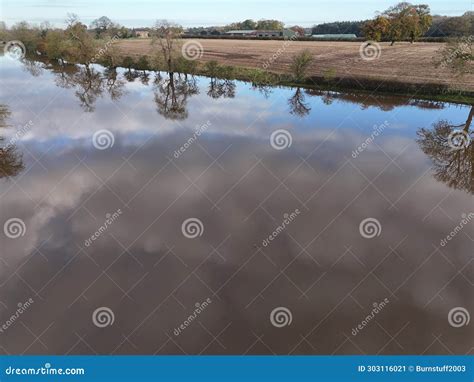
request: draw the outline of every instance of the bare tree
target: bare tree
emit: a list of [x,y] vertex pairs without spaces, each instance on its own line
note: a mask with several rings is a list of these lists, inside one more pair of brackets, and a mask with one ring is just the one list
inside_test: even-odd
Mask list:
[[74,14],[68,14],[66,21],[67,27],[65,32],[70,42],[70,46],[67,55],[70,60],[84,64],[88,67],[92,61],[96,53],[96,46],[90,34],[88,33],[86,25],[80,22],[78,16]]
[[173,59],[178,43],[178,39],[182,36],[183,28],[178,24],[174,23],[167,20],[158,20],[155,24],[154,29],[152,33],[152,44],[159,46],[168,71],[173,72]]

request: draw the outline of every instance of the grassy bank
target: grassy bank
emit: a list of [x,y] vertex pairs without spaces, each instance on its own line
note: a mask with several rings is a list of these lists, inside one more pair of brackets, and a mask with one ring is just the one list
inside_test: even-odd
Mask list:
[[[452,88],[445,84],[428,83],[418,84],[407,82],[361,78],[356,79],[336,76],[329,71],[323,76],[315,76],[307,77],[301,81],[296,81],[292,75],[277,73],[262,69],[228,65],[221,65],[214,61],[203,63],[195,61],[177,60],[172,71],[193,75],[232,80],[237,80],[251,83],[256,86],[278,86],[299,87],[307,89],[312,89],[346,91],[355,91],[369,94],[394,95],[430,100],[474,104],[474,92]],[[127,57],[120,65],[128,69],[168,71],[167,66],[154,63],[152,66],[145,59]],[[99,64],[107,65],[107,63],[98,61]]]
[[[379,43],[377,55],[374,59],[366,59],[360,51],[362,45],[357,42],[330,42],[296,41],[284,43],[280,41],[202,39],[194,42],[201,44],[199,58],[190,66],[199,75],[214,76],[206,67],[207,63],[214,61],[219,64],[218,77],[231,78],[263,84],[285,85],[309,87],[325,87],[382,93],[399,94],[453,100],[474,97],[474,75],[470,74],[460,77],[455,75],[449,68],[435,65],[436,60],[440,58],[440,51],[445,45],[441,43],[396,43],[393,47],[388,43]],[[151,40],[142,39],[133,41],[117,41],[116,47],[120,57],[129,56],[136,62],[145,56],[151,63],[157,54],[157,49],[152,45]],[[306,71],[304,78],[296,82],[293,78],[292,64],[294,57],[303,51],[308,51],[313,59]],[[180,56],[181,52],[176,51],[176,57]],[[184,72],[189,72],[184,64]]]

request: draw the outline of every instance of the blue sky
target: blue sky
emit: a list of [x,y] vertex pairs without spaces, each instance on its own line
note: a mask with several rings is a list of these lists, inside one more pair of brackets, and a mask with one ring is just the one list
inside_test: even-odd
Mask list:
[[[0,19],[9,25],[22,20],[37,23],[47,20],[58,26],[62,26],[67,13],[76,13],[87,25],[95,18],[105,15],[117,22],[130,27],[151,26],[156,19],[169,19],[186,26],[211,25],[221,25],[249,18],[257,19],[270,18],[281,20],[290,25],[298,24],[306,26],[329,21],[366,19],[373,17],[376,11],[382,11],[388,7],[395,4],[397,0],[261,0],[205,0],[199,1],[185,0],[34,0],[1,0]],[[413,3],[426,3],[430,5],[433,14],[459,15],[473,8],[471,0],[427,0]]]

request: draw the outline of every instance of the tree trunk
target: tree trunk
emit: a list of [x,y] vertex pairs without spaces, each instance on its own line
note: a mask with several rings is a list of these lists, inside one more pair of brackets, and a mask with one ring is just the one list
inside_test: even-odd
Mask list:
[[474,115],[474,106],[472,106],[467,119],[465,126],[463,130],[467,133],[468,133],[469,129],[473,119]]

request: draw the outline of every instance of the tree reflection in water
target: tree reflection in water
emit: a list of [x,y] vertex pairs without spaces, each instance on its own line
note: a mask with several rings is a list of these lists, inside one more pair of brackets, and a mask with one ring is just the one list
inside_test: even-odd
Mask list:
[[252,85],[251,85],[253,90],[256,90],[262,94],[267,100],[269,97],[273,92],[273,87],[269,85],[264,84],[252,83]]
[[112,100],[116,101],[124,95],[125,91],[125,81],[120,78],[115,68],[106,68],[102,73],[91,66],[77,65],[61,65],[55,64],[52,69],[56,76],[55,82],[60,87],[70,89],[75,89],[75,96],[79,99],[81,108],[87,112],[93,112],[95,109],[95,104],[98,98],[102,97],[104,93],[108,94]]
[[138,77],[143,85],[147,86],[149,85],[150,77],[150,72],[146,71],[147,70],[143,70],[138,72]]
[[380,95],[346,91],[347,92],[340,92],[327,90],[311,89],[306,89],[306,95],[322,97],[323,102],[328,105],[332,104],[336,100],[347,103],[360,105],[363,110],[371,107],[375,107],[385,111],[390,111],[400,106],[414,106],[425,109],[442,109],[445,107],[444,102],[427,100],[415,99],[402,96],[392,95]]
[[236,85],[234,81],[226,79],[219,79],[215,77],[211,77],[207,94],[210,97],[214,99],[223,98],[235,98],[235,93]]
[[182,75],[178,73],[169,72],[165,74],[157,73],[153,84],[154,100],[156,104],[158,113],[168,119],[175,120],[183,120],[187,118],[188,112],[186,108],[188,99],[190,96],[200,93],[195,79],[186,75]]
[[[5,141],[4,137],[0,135],[0,178],[8,178],[13,177],[19,174],[24,168],[22,154],[18,152],[16,146],[10,142],[6,142],[6,145],[4,145]],[[7,120],[10,114],[10,111],[7,105],[0,104],[0,129],[7,128]]]
[[293,96],[289,98],[288,103],[290,107],[290,114],[296,115],[300,117],[304,117],[304,116],[308,115],[311,110],[311,107],[306,103],[305,99],[305,95],[303,91],[299,86],[298,89],[297,87]]
[[124,95],[125,91],[124,89],[125,83],[118,75],[116,68],[108,68],[104,70],[104,81],[105,79],[104,86],[105,90],[110,96],[111,100],[116,101],[120,99]]
[[23,65],[23,69],[29,73],[33,76],[36,77],[40,76],[43,72],[44,68],[44,64],[42,62],[29,60],[28,59],[24,59],[21,61]]
[[126,72],[124,74],[124,78],[129,82],[134,82],[135,80],[136,79],[140,77],[140,73],[137,71],[130,68],[128,68]]
[[[422,151],[431,158],[433,163],[434,177],[438,180],[447,184],[449,187],[474,193],[474,154],[473,131],[470,130],[474,113],[474,107],[472,105],[466,122],[460,125],[454,125],[447,121],[441,120],[433,124],[431,129],[422,128],[417,131],[418,137],[417,141]],[[461,130],[471,138],[461,147],[454,149],[450,143],[450,134],[457,130]]]

